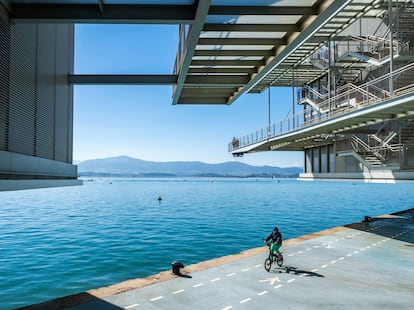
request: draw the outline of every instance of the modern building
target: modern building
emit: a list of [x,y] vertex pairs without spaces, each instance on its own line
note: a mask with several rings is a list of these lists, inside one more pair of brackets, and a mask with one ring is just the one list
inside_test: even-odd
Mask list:
[[253,133],[234,139],[229,144],[229,151],[236,156],[259,151],[304,151],[304,170],[299,179],[361,179],[374,182],[393,182],[397,180],[414,180],[414,1],[350,1],[325,20],[321,20],[315,29],[307,38],[293,46],[289,45],[291,52],[280,59],[261,80],[252,87],[251,91],[260,91],[266,87],[288,86],[292,88],[293,115],[276,123],[269,124]]
[[[229,143],[229,152],[236,156],[259,151],[304,151],[305,170],[301,178],[354,178],[395,180],[414,178],[413,122],[414,112],[413,25],[414,1],[390,0],[258,0],[248,2],[240,0],[122,0],[118,1],[100,0],[67,1],[41,0],[0,0],[0,190],[79,184],[76,166],[72,164],[73,126],[73,84],[137,84],[172,85],[172,104],[233,104],[244,93],[260,93],[272,87],[292,87],[292,116]],[[74,74],[74,26],[78,23],[102,23],[167,24],[177,25],[177,55],[172,74],[98,75]]]
[[4,5],[0,5],[0,189],[4,190],[81,184],[77,179],[77,167],[72,164],[72,157],[73,95],[72,86],[68,82],[68,75],[73,73],[73,44],[74,26],[58,24],[15,23],[9,19],[9,13]]

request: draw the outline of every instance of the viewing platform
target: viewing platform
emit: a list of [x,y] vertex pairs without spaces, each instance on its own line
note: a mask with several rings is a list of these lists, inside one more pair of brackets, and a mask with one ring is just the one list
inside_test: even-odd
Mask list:
[[136,279],[35,305],[23,308],[27,310],[44,309],[69,309],[76,310],[99,309],[217,309],[221,310],[240,309],[288,309],[411,309],[414,302],[413,286],[414,270],[414,225],[413,220],[414,209],[376,217],[360,216],[362,221],[283,241],[284,264],[281,268],[273,266],[269,273],[265,270],[263,264],[268,252],[267,246],[183,267],[179,276],[167,271],[142,279]]

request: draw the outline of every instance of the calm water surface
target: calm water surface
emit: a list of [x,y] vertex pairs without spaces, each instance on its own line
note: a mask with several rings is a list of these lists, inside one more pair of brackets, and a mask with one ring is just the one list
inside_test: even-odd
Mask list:
[[[186,265],[221,256],[231,254],[262,245],[261,239],[266,236],[275,225],[279,227],[285,239],[361,220],[364,215],[374,216],[412,208],[413,184],[370,184],[346,182],[300,182],[292,180],[247,179],[97,179],[92,182],[85,182],[83,186],[6,192],[0,192],[0,309],[11,309],[108,285],[132,278],[145,277],[171,268],[171,261],[179,260]],[[157,200],[158,195],[162,196],[162,201]]]

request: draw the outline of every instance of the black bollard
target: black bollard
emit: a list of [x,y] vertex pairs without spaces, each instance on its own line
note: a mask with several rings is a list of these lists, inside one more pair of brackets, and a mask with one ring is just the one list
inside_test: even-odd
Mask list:
[[180,268],[184,268],[184,266],[181,262],[177,261],[175,261],[171,264],[172,266],[172,270],[173,274],[177,275],[181,275]]

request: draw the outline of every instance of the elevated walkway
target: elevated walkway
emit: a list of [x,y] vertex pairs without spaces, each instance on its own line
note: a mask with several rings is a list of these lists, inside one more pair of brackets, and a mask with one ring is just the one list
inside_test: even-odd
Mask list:
[[25,310],[50,309],[67,309],[78,310],[101,309],[214,309],[222,310],[237,309],[275,309],[275,301],[280,309],[412,309],[414,298],[412,291],[412,280],[414,276],[414,258],[412,254],[414,243],[414,225],[411,219],[414,214],[414,208],[406,211],[372,218],[361,215],[361,221],[285,241],[282,249],[284,253],[284,264],[282,268],[274,267],[267,273],[262,265],[267,255],[267,248],[263,247],[185,267],[182,271],[182,276],[175,276],[169,270],[145,279],[137,279],[24,308]]
[[395,78],[397,82],[399,77],[414,74],[414,62],[395,71],[391,74],[387,74],[360,86],[348,84],[336,95],[331,97],[325,95],[319,99],[309,99],[317,109],[318,113],[313,113],[309,111],[302,111],[293,116],[274,123],[270,126],[258,130],[250,134],[236,139],[238,143],[229,143],[229,152],[235,155],[259,151],[278,150],[286,150],[301,151],[306,146],[318,145],[318,142],[326,143],[337,134],[343,133],[353,129],[364,127],[393,119],[404,118],[414,114],[414,92],[410,91],[401,92],[401,89],[414,89],[413,80],[390,93],[380,86]]

